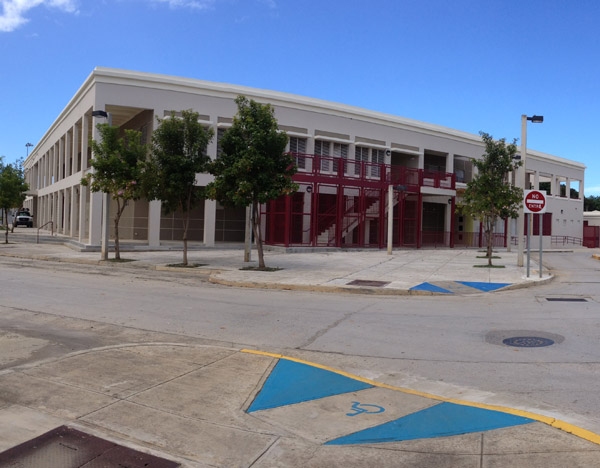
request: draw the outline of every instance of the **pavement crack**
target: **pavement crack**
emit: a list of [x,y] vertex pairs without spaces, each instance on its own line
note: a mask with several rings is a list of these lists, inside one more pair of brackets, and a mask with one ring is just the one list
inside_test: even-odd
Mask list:
[[325,328],[318,331],[302,344],[295,348],[300,350],[309,346],[322,336],[348,319],[354,315],[358,313],[362,312],[367,309],[371,305],[368,305],[358,310],[346,312],[341,318],[335,321],[331,324]]
[[263,456],[267,454],[274,445],[279,441],[281,437],[276,437],[271,444],[269,444],[261,454],[259,454],[257,458],[248,465],[248,468],[252,468]]

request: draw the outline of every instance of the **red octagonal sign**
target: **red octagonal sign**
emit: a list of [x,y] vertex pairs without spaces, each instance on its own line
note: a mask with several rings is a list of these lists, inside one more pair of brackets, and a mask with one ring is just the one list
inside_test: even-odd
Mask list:
[[542,190],[525,190],[524,207],[524,213],[544,213],[546,210],[546,192]]

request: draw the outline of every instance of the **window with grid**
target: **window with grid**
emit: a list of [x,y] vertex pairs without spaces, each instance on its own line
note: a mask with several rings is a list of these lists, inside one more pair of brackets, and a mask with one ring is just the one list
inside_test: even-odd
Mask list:
[[221,144],[222,139],[227,129],[222,127],[221,127],[217,129],[217,158],[221,155],[222,151]]
[[371,168],[371,176],[376,177],[380,177],[381,171],[381,166],[374,165],[376,164],[383,164],[385,160],[385,155],[384,150],[378,149],[371,149],[371,163],[375,163]]
[[[348,145],[339,143],[333,143],[333,154],[334,158],[333,165],[333,171],[336,172],[338,171],[339,165],[337,158],[347,159],[348,155]],[[347,170],[347,165],[344,161],[344,172],[348,171]]]
[[[292,153],[298,153],[302,155],[306,154],[307,138],[290,137],[289,141],[290,151]],[[299,169],[306,169],[306,158],[302,156],[298,155],[295,156],[297,165]]]
[[368,162],[369,158],[369,149],[365,147],[360,147],[356,146],[355,149],[355,159],[356,163],[355,164],[354,171],[355,175],[359,175],[361,167],[363,162]]
[[[319,140],[315,140],[315,155],[320,156],[328,157],[330,154],[330,143]],[[329,160],[321,160],[321,171],[329,171],[330,167]]]

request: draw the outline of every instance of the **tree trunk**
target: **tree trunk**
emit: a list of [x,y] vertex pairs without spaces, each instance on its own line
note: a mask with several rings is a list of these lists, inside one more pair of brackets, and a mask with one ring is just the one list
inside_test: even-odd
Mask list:
[[127,204],[128,203],[124,202],[122,207],[118,198],[117,200],[117,211],[115,215],[114,221],[115,233],[115,260],[121,260],[120,254],[119,231],[118,229],[120,218]]
[[253,220],[253,229],[257,247],[259,264],[259,269],[264,269],[265,267],[262,239],[260,227],[260,220],[258,210],[258,203],[255,201],[252,202]]
[[187,209],[183,218],[183,260],[182,264],[185,266],[189,265],[188,264],[187,247],[188,247],[187,242],[188,241],[187,237],[189,222],[190,213],[189,206],[189,202],[188,205]]
[[492,266],[492,262],[493,240],[493,230],[494,222],[491,220],[487,220],[486,224],[487,236],[487,246],[488,266],[490,267]]

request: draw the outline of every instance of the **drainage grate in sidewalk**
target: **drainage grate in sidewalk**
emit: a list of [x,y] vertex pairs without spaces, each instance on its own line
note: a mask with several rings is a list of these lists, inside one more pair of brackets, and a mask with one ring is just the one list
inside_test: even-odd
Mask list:
[[372,280],[363,280],[357,279],[347,283],[347,285],[358,286],[379,287],[383,287],[391,283],[389,282],[380,281]]
[[583,298],[567,297],[547,297],[546,300],[552,302],[588,302],[587,299]]
[[65,426],[61,426],[38,437],[0,453],[0,467],[72,468],[89,467],[154,468],[175,468],[180,466],[179,464],[168,460],[125,447],[104,439],[99,438]]

